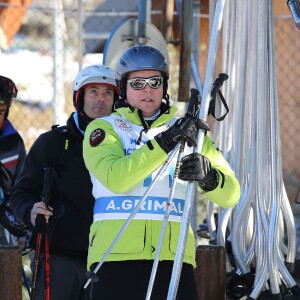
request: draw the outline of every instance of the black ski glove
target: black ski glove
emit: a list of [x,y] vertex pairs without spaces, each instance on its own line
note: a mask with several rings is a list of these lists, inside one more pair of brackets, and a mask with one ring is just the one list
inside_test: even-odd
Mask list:
[[197,181],[199,186],[205,191],[211,191],[215,189],[218,185],[219,181],[219,176],[216,170],[212,168],[210,162],[208,158],[198,153],[192,153],[182,158],[178,178],[185,181]]
[[191,115],[186,114],[186,116],[177,120],[174,124],[165,131],[160,133],[154,137],[157,142],[163,150],[167,153],[174,149],[176,145],[182,138],[186,139],[188,146],[196,146],[197,140],[197,133],[198,129],[202,129],[206,131],[210,131],[209,125],[205,122],[195,117],[189,116]]

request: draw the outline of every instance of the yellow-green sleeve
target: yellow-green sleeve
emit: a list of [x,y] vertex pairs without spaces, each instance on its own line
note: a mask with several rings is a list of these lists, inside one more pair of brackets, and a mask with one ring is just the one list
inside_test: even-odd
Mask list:
[[212,168],[216,169],[218,173],[219,177],[219,183],[217,187],[212,191],[205,193],[205,196],[211,201],[224,208],[228,208],[232,207],[239,201],[240,195],[240,185],[233,171],[224,157],[221,152],[217,150],[210,138],[206,136],[203,144],[202,155],[205,155],[210,160]]
[[[120,138],[113,128],[110,123],[102,119],[96,119],[89,124],[86,130],[83,145],[83,155],[86,166],[90,173],[94,176],[106,187],[113,192],[118,193],[126,192],[131,189],[143,180],[164,163],[167,158],[167,154],[161,149],[155,140],[151,140],[154,149],[150,150],[148,146],[144,145],[134,151],[129,155],[125,155],[123,147]],[[105,133],[104,139],[98,146],[92,147],[90,144],[90,136],[93,131],[101,128]]]

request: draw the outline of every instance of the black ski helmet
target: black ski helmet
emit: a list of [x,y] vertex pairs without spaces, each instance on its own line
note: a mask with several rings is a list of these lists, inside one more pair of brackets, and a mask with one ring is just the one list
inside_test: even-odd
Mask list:
[[119,92],[116,84],[114,71],[108,67],[104,65],[91,65],[82,69],[76,76],[73,83],[73,104],[78,112],[83,112],[83,91],[86,86],[95,83],[105,84],[110,86],[114,89],[115,93],[115,102],[118,98]]
[[160,72],[163,78],[163,98],[168,99],[167,91],[168,87],[169,71],[169,67],[166,59],[160,51],[151,46],[143,45],[138,45],[127,49],[121,56],[118,61],[116,67],[116,80],[120,93],[122,99],[126,99],[126,86],[127,82],[128,74],[135,71],[150,70],[156,70]]
[[5,119],[8,117],[9,109],[11,105],[12,101],[12,98],[16,98],[17,96],[18,91],[15,84],[11,79],[0,75],[0,104],[5,104],[7,107],[7,109],[4,120]]

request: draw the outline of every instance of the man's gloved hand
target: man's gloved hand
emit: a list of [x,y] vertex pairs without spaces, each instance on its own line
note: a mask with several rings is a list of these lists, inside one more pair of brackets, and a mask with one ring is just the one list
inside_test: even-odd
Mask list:
[[218,173],[215,169],[211,168],[211,165],[209,159],[202,155],[198,153],[192,153],[182,158],[178,178],[185,181],[197,181],[199,186],[205,191],[211,191],[215,189],[218,185],[219,181],[219,177]]
[[205,122],[195,117],[189,116],[191,115],[186,114],[186,116],[177,120],[171,127],[155,136],[155,139],[162,149],[167,153],[174,149],[176,145],[182,138],[186,139],[188,146],[196,146],[197,140],[197,133],[198,129],[202,129],[206,131],[210,131],[209,125]]

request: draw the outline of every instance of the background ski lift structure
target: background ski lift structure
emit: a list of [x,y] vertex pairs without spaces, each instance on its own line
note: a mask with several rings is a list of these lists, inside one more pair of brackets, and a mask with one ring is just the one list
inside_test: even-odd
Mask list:
[[[224,97],[230,101],[231,114],[224,122],[215,124],[214,136],[217,144],[221,148],[234,170],[241,185],[241,197],[237,206],[233,209],[218,209],[218,227],[217,232],[210,232],[210,236],[217,235],[217,243],[225,246],[225,239],[226,229],[230,231],[230,239],[235,263],[231,264],[227,257],[227,274],[233,274],[228,283],[227,290],[229,299],[238,299],[243,296],[248,296],[248,299],[270,299],[299,299],[300,295],[299,287],[292,275],[295,267],[296,237],[294,219],[282,178],[281,145],[280,140],[274,47],[274,9],[272,0],[262,1],[227,1],[225,8],[223,27],[223,68],[230,76],[230,84],[225,85]],[[299,23],[299,1],[290,1],[295,6],[291,9],[297,28]],[[208,203],[207,213],[212,213],[212,203]],[[208,223],[214,223],[214,218],[208,215]],[[216,228],[216,224],[210,224],[207,228]]]
[[[227,256],[226,271],[229,278],[227,289],[227,299],[239,299],[245,295],[250,299],[262,299],[262,295],[276,299],[300,299],[300,289],[293,275],[296,258],[296,237],[294,219],[282,178],[281,145],[280,140],[274,46],[274,9],[272,0],[234,1],[217,0],[210,3],[211,14],[212,18],[208,59],[203,89],[192,52],[192,33],[192,1],[177,1],[177,6],[181,8],[181,37],[180,70],[186,70],[180,72],[179,99],[188,99],[192,75],[196,86],[201,93],[203,107],[200,112],[200,118],[206,120],[211,88],[215,70],[215,62],[220,31],[222,27],[222,71],[230,76],[229,83],[224,86],[224,94],[229,103],[230,111],[229,117],[223,122],[215,122],[213,136],[216,143],[224,152],[225,156],[234,170],[241,186],[241,199],[234,209],[222,209],[208,202],[206,216],[209,238],[216,237],[217,244],[225,247],[230,242],[234,261]],[[146,44],[154,46],[167,56],[166,44],[153,26],[147,22],[147,1],[139,1],[139,16],[138,21],[129,20],[119,25],[112,33],[105,47],[103,63],[114,66],[116,59],[126,48],[135,44]],[[178,258],[176,258],[168,298],[173,300],[176,293],[182,260],[181,254],[185,247],[184,227],[179,238]],[[296,25],[299,29],[299,1],[287,1]],[[186,201],[194,198],[194,186],[189,184]],[[189,225],[192,202],[184,215],[184,223]],[[202,133],[198,137],[199,144],[196,150],[201,151]],[[217,209],[218,225],[215,221],[214,213]]]

